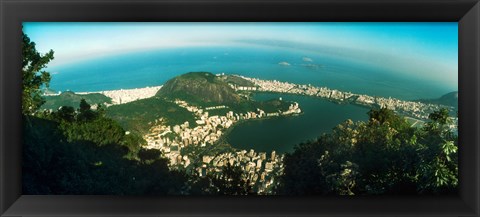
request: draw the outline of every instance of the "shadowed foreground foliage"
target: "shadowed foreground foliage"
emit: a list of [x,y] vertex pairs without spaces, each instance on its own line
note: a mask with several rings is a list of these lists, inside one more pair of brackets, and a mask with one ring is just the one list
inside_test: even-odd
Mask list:
[[116,195],[175,194],[181,193],[187,178],[183,173],[175,171],[169,171],[167,159],[161,158],[160,152],[148,162],[137,154],[143,150],[139,146],[141,138],[137,138],[133,135],[126,135],[122,128],[112,121],[100,116],[85,120],[81,120],[82,113],[74,113],[73,118],[67,114],[74,109],[66,109],[68,111],[59,111],[46,118],[24,116],[23,194],[93,194]]
[[197,176],[189,182],[190,189],[190,193],[194,195],[253,195],[255,194],[250,186],[248,181],[243,181],[243,172],[241,167],[237,167],[227,163],[227,165],[223,167],[222,172],[218,173],[209,174],[203,177],[199,177]]
[[309,195],[352,195],[375,194],[443,194],[456,193],[458,182],[458,159],[457,155],[458,143],[458,138],[448,127],[451,121],[445,108],[430,115],[430,121],[421,129],[411,127],[404,118],[396,115],[393,111],[383,108],[378,110],[371,110],[369,114],[370,118],[368,122],[360,122],[354,123],[350,120],[337,126],[332,133],[321,136],[318,140],[298,145],[293,153],[287,154],[284,160],[285,170],[277,190],[278,194]]
[[[189,194],[198,190],[187,186],[189,180],[195,180],[199,178],[196,174],[187,175],[184,171],[170,170],[168,166],[169,161],[162,157],[162,153],[157,150],[146,150],[139,146],[145,141],[140,137],[132,133],[128,134],[114,121],[105,117],[104,112],[101,108],[95,111],[90,109],[89,105],[82,99],[78,111],[71,107],[66,106],[53,113],[37,113],[37,116],[24,116],[23,188],[23,194],[62,194],[79,195],[83,194],[104,195],[166,195]],[[227,189],[229,194],[241,194],[246,191],[240,186],[230,187],[243,182],[238,174],[239,167],[225,168],[225,173],[230,179],[221,181],[213,176],[211,180],[206,180],[210,185],[198,188]],[[219,194],[212,191],[203,194]],[[233,175],[229,175],[231,170]]]

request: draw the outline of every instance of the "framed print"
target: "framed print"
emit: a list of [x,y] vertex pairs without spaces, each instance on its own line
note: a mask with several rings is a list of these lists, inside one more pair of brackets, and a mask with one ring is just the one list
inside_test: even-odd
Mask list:
[[424,215],[479,216],[478,204],[479,44],[479,1],[386,1],[338,1],[289,1],[131,1],[2,1],[1,134],[1,216],[98,216],[243,215],[247,216],[308,215]]

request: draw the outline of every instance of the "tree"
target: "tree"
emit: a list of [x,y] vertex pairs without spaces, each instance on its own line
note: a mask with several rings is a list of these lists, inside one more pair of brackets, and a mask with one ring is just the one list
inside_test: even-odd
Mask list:
[[411,127],[403,117],[396,115],[394,111],[383,108],[378,110],[372,110],[368,113],[371,119],[367,122],[355,122],[347,121],[333,129],[332,133],[325,134],[315,141],[306,142],[295,147],[295,151],[286,155],[284,159],[284,172],[280,179],[280,184],[277,190],[278,194],[301,195],[315,194],[320,195],[333,194],[337,195],[388,194],[427,194],[452,193],[457,192],[458,182],[458,138],[449,127],[452,121],[447,110],[443,109],[432,113],[430,117],[431,121],[426,123],[424,128]]
[[430,121],[426,123],[424,129],[423,142],[427,147],[424,152],[425,159],[423,164],[420,165],[421,174],[419,182],[419,190],[428,193],[451,193],[456,191],[458,184],[458,136],[456,135],[450,130],[449,125],[452,124],[452,120],[449,116],[449,111],[443,108],[430,114],[429,117]]
[[396,115],[394,111],[385,107],[383,107],[379,109],[374,109],[370,110],[367,114],[369,115],[369,124],[375,124],[377,123],[382,124],[387,123],[391,126],[398,129],[404,129],[409,127],[408,122],[403,117]]
[[218,193],[226,195],[246,195],[249,193],[250,189],[249,183],[243,180],[242,174],[243,174],[241,167],[231,165],[230,163],[226,163],[228,164],[222,168],[222,172],[220,175],[213,179],[213,185],[218,188]]
[[57,113],[56,111],[56,116],[61,120],[62,120],[69,122],[73,122],[75,119],[75,110],[73,107],[69,106],[62,106],[58,111]]
[[54,58],[54,53],[52,49],[47,54],[41,55],[36,49],[36,45],[26,34],[22,32],[22,86],[23,90],[22,95],[22,114],[30,114],[36,111],[45,101],[41,96],[41,92],[40,88],[43,86],[48,87],[51,78],[50,73],[43,70],[50,61]]
[[429,119],[430,119],[434,122],[438,122],[438,123],[443,125],[448,123],[450,122],[449,113],[448,109],[445,108],[441,108],[440,110],[434,112],[429,115]]
[[438,133],[442,133],[442,132],[446,133],[450,132],[448,128],[451,123],[452,125],[452,120],[449,116],[449,112],[447,108],[443,108],[439,110],[434,112],[429,115],[429,118],[431,121],[427,123],[426,128],[429,131]]
[[193,175],[190,184],[191,187],[190,192],[191,194],[216,195],[249,195],[253,194],[252,189],[249,182],[243,179],[243,172],[241,167],[232,165],[228,162],[227,165],[223,166],[221,172],[217,173],[210,173],[203,177],[199,177],[198,175]]
[[90,104],[87,103],[85,99],[81,99],[79,107],[80,111],[80,112],[84,112],[90,110],[91,108]]
[[81,99],[79,107],[79,112],[78,119],[81,121],[90,121],[95,119],[97,115],[97,113],[91,110],[91,105],[87,103],[85,99]]
[[145,163],[152,162],[159,159],[161,156],[162,152],[158,150],[154,149],[140,149],[138,153],[138,157],[140,158],[141,162]]

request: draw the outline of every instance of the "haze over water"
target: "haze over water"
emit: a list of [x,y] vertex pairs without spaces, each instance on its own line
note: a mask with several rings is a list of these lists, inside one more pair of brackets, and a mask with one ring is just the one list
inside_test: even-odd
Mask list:
[[[122,89],[161,85],[170,79],[181,74],[194,71],[206,71],[216,73],[236,74],[263,79],[285,81],[300,84],[310,84],[316,86],[325,86],[331,88],[358,93],[388,97],[393,97],[407,100],[425,98],[435,98],[454,90],[444,85],[419,79],[414,76],[403,76],[393,69],[371,66],[345,58],[337,57],[320,53],[305,52],[281,48],[207,47],[203,48],[183,48],[137,52],[101,58],[50,68],[54,75],[51,82],[51,89],[62,91],[69,90],[78,92]],[[289,62],[289,66],[280,65],[279,62]],[[310,61],[305,61],[306,57]]]

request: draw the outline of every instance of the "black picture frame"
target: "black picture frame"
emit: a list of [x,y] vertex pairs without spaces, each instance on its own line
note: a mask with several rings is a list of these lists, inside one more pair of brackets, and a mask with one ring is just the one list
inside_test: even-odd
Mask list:
[[[389,0],[385,1],[369,0],[302,0],[298,1],[274,0],[165,0],[161,1],[143,0],[139,1],[47,0],[0,0],[1,35],[0,84],[0,216],[185,216],[370,216],[480,216],[479,191],[480,177],[479,173],[480,75],[480,4],[478,0],[437,0],[407,1]],[[459,158],[460,193],[456,196],[436,197],[402,197],[380,196],[356,197],[276,197],[272,196],[254,197],[128,197],[106,196],[37,196],[21,195],[21,76],[20,72],[21,50],[21,23],[25,21],[132,21],[227,21],[231,22],[244,21],[380,21],[384,22],[411,21],[453,21],[459,23]]]

